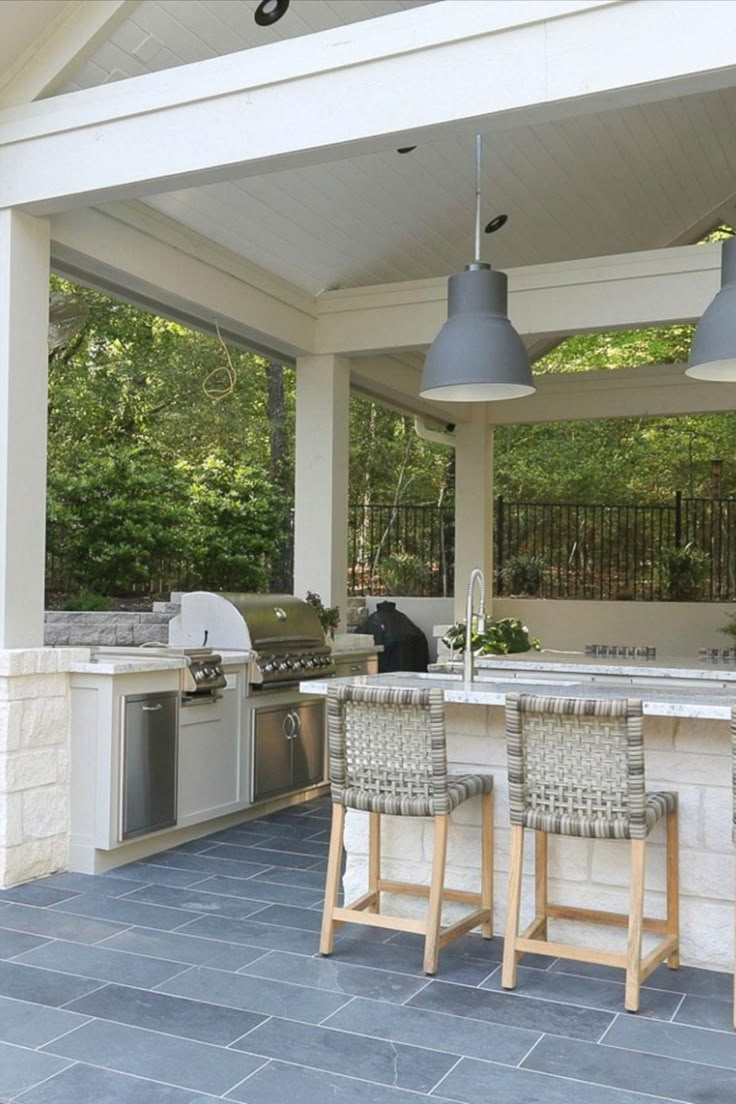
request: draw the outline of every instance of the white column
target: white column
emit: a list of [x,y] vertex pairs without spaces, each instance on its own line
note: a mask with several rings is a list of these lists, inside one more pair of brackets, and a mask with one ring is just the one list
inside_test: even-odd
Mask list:
[[45,550],[47,398],[47,349],[49,274],[49,222],[11,209],[0,210],[0,649],[43,645]]
[[296,387],[296,462],[295,485],[294,588],[296,596],[303,597],[309,589],[320,594],[324,605],[339,605],[342,626],[346,626],[347,580],[349,430],[349,365],[347,360],[329,355],[303,357],[297,360]]
[[493,583],[493,426],[488,423],[486,406],[482,404],[474,404],[470,421],[456,425],[455,526],[455,593],[454,614],[456,620],[464,620],[466,587],[471,570],[477,567],[484,571],[486,583],[486,608],[490,611]]

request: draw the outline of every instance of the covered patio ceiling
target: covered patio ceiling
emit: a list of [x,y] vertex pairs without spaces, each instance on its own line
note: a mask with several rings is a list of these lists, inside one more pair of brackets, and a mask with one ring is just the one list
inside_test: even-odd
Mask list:
[[[733,386],[683,380],[682,366],[653,366],[542,381],[536,397],[503,404],[437,404],[418,398],[422,357],[446,317],[446,278],[472,259],[473,134],[484,134],[486,217],[506,212],[510,223],[486,242],[487,258],[510,273],[510,317],[536,358],[568,334],[691,321],[699,317],[719,286],[720,245],[690,245],[736,212],[736,6],[713,0],[438,0],[432,3],[295,0],[277,26],[261,33],[253,22],[254,0],[36,0],[33,19],[25,20],[26,3],[8,0],[0,7],[6,65],[0,84],[0,215],[9,280],[2,305],[12,340],[29,349],[24,362],[38,364],[33,402],[43,402],[46,352],[27,324],[35,316],[42,335],[48,255],[58,271],[164,314],[297,364],[305,462],[296,490],[304,515],[300,552],[312,584],[327,569],[322,593],[340,598],[347,484],[343,475],[349,386],[401,410],[458,426],[458,573],[489,555],[491,525],[485,501],[494,423],[733,409]],[[42,531],[43,464],[38,463],[34,541]],[[23,451],[27,433],[7,448]]]

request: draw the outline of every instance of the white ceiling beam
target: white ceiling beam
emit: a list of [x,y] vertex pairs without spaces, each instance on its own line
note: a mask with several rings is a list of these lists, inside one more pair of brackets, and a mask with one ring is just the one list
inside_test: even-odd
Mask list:
[[29,103],[43,96],[52,95],[69,77],[134,9],[140,0],[70,0],[58,19],[49,24],[44,34],[23,53],[12,67],[0,76],[0,108]]
[[216,321],[224,336],[267,354],[290,359],[313,351],[315,322],[313,297],[141,205],[120,205],[106,211],[92,210],[65,213],[51,219],[52,261],[56,270],[129,301],[211,332]]
[[4,168],[0,186],[0,206],[23,205],[40,213],[117,198],[133,197],[310,163],[323,162],[429,139],[451,128],[484,129],[524,125],[726,87],[736,83],[736,5],[713,0],[638,0],[634,3],[617,0],[520,0],[516,3],[446,0],[426,6],[8,110],[0,116],[0,144]]
[[[669,324],[697,319],[720,287],[720,245],[710,243],[509,269],[509,316],[520,334],[560,338],[571,334]],[[441,278],[326,292],[318,298],[317,352],[352,355],[392,350],[423,350],[433,341],[447,315],[447,278]]]
[[429,402],[418,397],[420,374],[412,364],[404,362],[401,357],[387,356],[356,358],[350,361],[351,387],[353,391],[402,413],[421,416],[448,425],[467,421],[469,417],[469,404]]
[[736,411],[736,384],[697,381],[685,376],[685,364],[668,364],[583,372],[557,373],[536,376],[537,392],[523,399],[488,404],[488,420],[497,425],[546,423],[621,417],[647,417]]

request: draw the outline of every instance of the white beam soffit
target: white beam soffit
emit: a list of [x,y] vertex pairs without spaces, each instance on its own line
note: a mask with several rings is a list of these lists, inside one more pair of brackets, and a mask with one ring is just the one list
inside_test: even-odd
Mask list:
[[[571,334],[670,324],[697,319],[720,287],[720,244],[679,247],[509,269],[509,317],[519,334],[562,338]],[[429,346],[447,317],[447,278],[433,279],[326,292],[318,298],[317,351],[355,354],[394,350],[420,350]]]
[[523,399],[489,405],[488,418],[495,425],[505,425],[597,420],[611,418],[673,416],[687,414],[730,412],[736,410],[736,385],[692,380],[684,374],[685,364],[667,364],[582,372],[539,374],[535,375],[536,393]]
[[327,161],[424,140],[448,127],[485,130],[533,123],[732,86],[736,81],[736,5],[714,0],[676,0],[677,13],[661,1],[521,0],[517,3],[480,3],[475,0],[443,0],[428,6],[27,105],[0,113],[0,141],[4,170],[0,185],[0,206],[20,205],[41,214],[112,199],[134,197],[293,166]]
[[163,313],[209,333],[213,332],[217,321],[224,337],[256,351],[291,363],[298,355],[311,352],[314,346],[315,300],[309,295],[176,224],[136,204],[119,204],[106,211],[92,210],[68,212],[51,219],[52,259],[54,270],[154,312]]
[[0,76],[0,108],[32,102],[42,96],[51,94],[64,83],[67,78],[110,34],[138,6],[139,0],[70,0],[60,17],[47,27],[44,34],[17,59],[16,64]]

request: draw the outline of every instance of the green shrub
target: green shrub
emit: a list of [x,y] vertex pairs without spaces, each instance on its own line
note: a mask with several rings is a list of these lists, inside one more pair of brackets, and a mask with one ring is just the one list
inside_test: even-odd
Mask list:
[[533,555],[520,553],[509,558],[505,564],[502,573],[507,591],[513,595],[524,595],[535,596],[539,594],[543,581],[545,564],[543,558]]
[[704,554],[694,547],[691,541],[681,547],[669,547],[663,551],[662,570],[667,598],[672,601],[683,601],[696,600],[701,597],[706,561]]
[[427,571],[425,565],[417,555],[404,551],[400,551],[384,557],[380,566],[380,576],[387,594],[402,596],[421,595],[424,591],[427,578]]
[[[471,636],[471,646],[474,653],[481,655],[501,655],[525,652],[533,649],[540,650],[541,646],[539,639],[529,637],[528,629],[518,618],[502,618],[497,620],[486,619],[485,625],[473,629]],[[453,650],[463,652],[465,647],[466,622],[458,622],[443,636],[443,642]]]
[[76,594],[72,594],[65,596],[64,600],[60,607],[64,611],[83,611],[87,612],[102,611],[109,611],[112,607],[111,601],[105,596],[82,587]]

